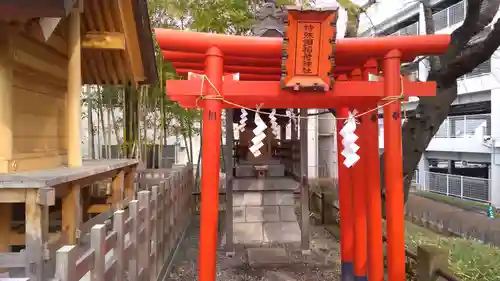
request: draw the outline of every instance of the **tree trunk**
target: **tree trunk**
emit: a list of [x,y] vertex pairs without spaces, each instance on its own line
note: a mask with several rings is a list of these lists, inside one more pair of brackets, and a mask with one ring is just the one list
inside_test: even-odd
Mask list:
[[97,115],[98,116],[96,116],[98,120],[96,121],[97,127],[97,151],[98,159],[100,159],[102,158],[101,147],[101,139],[100,124],[99,119],[100,121],[100,111],[98,107],[96,111]]
[[[500,20],[495,23],[494,28],[488,35],[484,41],[468,46],[471,39],[482,31],[486,26],[492,22],[500,6],[500,0],[476,0],[467,2],[466,18],[461,26],[452,32],[450,45],[444,55],[430,59],[431,68],[428,80],[437,82],[437,97],[421,97],[414,114],[408,118],[402,129],[404,186],[405,200],[407,199],[413,173],[417,166],[423,153],[442,123],[448,115],[452,102],[457,98],[457,85],[456,80],[490,58],[500,45]],[[339,4],[347,10],[348,18],[346,33],[346,37],[356,37],[359,24],[359,17],[371,5],[377,1],[370,1],[362,7],[355,4],[350,0],[338,0]],[[432,8],[429,0],[421,0],[424,6],[424,16],[426,20],[426,34],[434,34],[434,24],[432,16]],[[383,178],[384,170],[384,158],[382,153],[381,158],[381,173],[383,206],[385,211],[385,187]]]
[[[98,109],[99,111],[99,116],[102,129],[102,133],[103,139],[104,147],[107,148],[106,132],[105,128],[104,117],[103,107],[104,105],[102,101],[102,95],[100,98],[100,105]],[[107,150],[106,148],[105,151],[105,157],[106,159],[109,158],[107,154]],[[99,151],[102,151],[102,147],[99,147]]]
[[[436,81],[438,86],[436,97],[421,97],[414,115],[409,117],[402,129],[404,189],[406,202],[410,190],[412,177],[424,152],[435,134],[449,113],[451,105],[457,96],[457,79],[472,70],[491,56],[500,45],[500,22],[495,23],[494,29],[490,33],[485,40],[472,46],[467,46],[472,37],[480,33],[493,19],[500,6],[500,0],[484,0],[480,1],[468,1],[466,16],[463,25],[454,31],[451,35],[452,40],[448,49],[444,55],[431,60],[431,69],[428,79]],[[424,4],[425,19],[432,18],[432,10],[427,0],[422,3]],[[426,23],[426,32],[434,32],[433,21],[429,19]],[[381,159],[381,172],[384,173],[383,153]],[[385,200],[385,186],[383,185],[382,196]]]
[[[114,110],[111,110],[111,117],[113,125],[114,132],[118,147],[121,148],[122,144],[122,140],[119,135],[119,123],[117,122]],[[118,157],[120,158],[121,156],[121,149],[118,149],[118,153],[119,153]]]
[[89,146],[89,151],[90,157],[91,159],[95,159],[95,138],[94,134],[95,134],[94,130],[93,113],[93,97],[92,92],[89,86],[85,86],[87,93],[88,118],[88,122]]
[[[200,177],[200,167],[202,151],[203,137],[204,136],[200,133],[200,144],[199,148],[200,147],[198,155],[196,170],[195,183],[196,185],[194,186],[198,186],[199,181]],[[201,133],[202,129],[203,123],[201,119],[200,121],[200,131]]]
[[153,153],[153,157],[152,162],[153,168],[156,168],[156,164],[158,163],[158,155],[156,154],[157,150],[156,148],[157,130],[157,105],[158,107],[157,99],[155,99],[155,103],[153,109],[153,122],[152,126],[153,128],[153,144],[152,142],[153,148],[152,147]]
[[111,136],[112,132],[111,115],[112,106],[111,104],[111,100],[109,97],[107,108],[107,131],[108,129],[107,136],[107,144],[108,142],[107,150],[108,158],[113,158],[111,152]]
[[190,149],[191,159],[190,163],[193,163],[194,159],[193,143],[192,128],[192,121],[191,119],[187,121],[188,125],[188,132],[189,143]]

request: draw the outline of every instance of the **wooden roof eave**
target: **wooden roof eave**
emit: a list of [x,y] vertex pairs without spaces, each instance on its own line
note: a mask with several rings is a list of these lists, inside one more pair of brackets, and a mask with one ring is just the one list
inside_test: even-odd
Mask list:
[[148,84],[150,85],[158,83],[158,76],[154,44],[152,30],[150,25],[148,9],[147,0],[132,0],[135,19],[136,25],[137,34],[139,41],[144,72],[145,80],[139,82],[139,84]]
[[92,0],[87,0],[84,5],[84,14],[82,18],[82,41],[83,57],[82,66],[84,83],[91,84],[127,85],[152,84],[157,82],[157,77],[152,32],[149,26],[149,19],[147,5],[144,0],[114,0],[110,1]]

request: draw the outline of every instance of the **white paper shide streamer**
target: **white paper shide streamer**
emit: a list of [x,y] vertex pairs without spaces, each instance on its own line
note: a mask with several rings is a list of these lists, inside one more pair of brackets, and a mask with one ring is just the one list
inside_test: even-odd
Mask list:
[[246,121],[248,120],[247,116],[248,114],[246,110],[245,109],[241,109],[241,112],[239,124],[237,128],[241,132],[245,131],[246,125]]
[[297,128],[297,122],[298,124],[296,116],[293,114],[293,110],[292,109],[288,109],[286,112],[286,114],[290,119],[290,124],[291,128]]
[[279,136],[280,130],[277,122],[276,121],[277,119],[275,115],[276,114],[276,110],[274,109],[272,109],[270,114],[269,117],[271,127],[272,131],[272,132],[275,136],[277,139]]
[[253,144],[249,149],[252,154],[256,157],[260,156],[261,154],[260,150],[264,145],[263,141],[266,137],[265,130],[267,129],[267,125],[265,123],[261,118],[258,112],[256,112],[255,115],[254,123],[256,124],[256,128],[253,131],[255,137],[251,140]]
[[343,139],[342,144],[344,148],[341,153],[345,158],[343,164],[349,168],[359,161],[360,157],[357,153],[359,146],[355,143],[359,137],[355,134],[356,126],[356,122],[355,115],[358,113],[354,110],[355,111],[349,112],[349,116],[340,132],[339,132]]

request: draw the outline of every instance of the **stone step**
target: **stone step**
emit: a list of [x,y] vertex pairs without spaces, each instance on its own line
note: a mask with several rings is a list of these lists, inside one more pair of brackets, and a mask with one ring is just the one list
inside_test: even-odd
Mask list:
[[254,267],[268,267],[281,266],[290,264],[290,258],[288,252],[283,248],[248,248],[247,250],[248,260],[249,266]]
[[291,243],[297,243],[301,241],[301,231],[298,222],[248,222],[236,223],[233,224],[233,241],[237,244],[259,244],[257,245],[263,244],[276,243],[280,244]]
[[[236,177],[256,177],[256,175],[255,166],[259,166],[260,165],[255,165],[249,164],[251,165],[237,165],[235,168],[235,173]],[[281,177],[285,176],[285,169],[283,164],[266,164],[267,168],[266,176],[269,177]]]
[[293,206],[295,203],[294,195],[292,191],[270,191],[266,192],[239,192],[233,194],[233,207],[252,206]]
[[296,181],[290,178],[278,177],[276,178],[257,179],[253,178],[235,178],[233,186],[233,191],[237,192],[242,191],[293,191],[299,188],[300,184]]
[[266,274],[265,281],[297,281],[297,278],[293,277],[288,274],[282,272],[276,271],[267,271]]
[[277,221],[286,222],[294,222],[299,221],[295,212],[295,206],[239,206],[233,207],[233,222],[237,223],[242,222],[279,222]]

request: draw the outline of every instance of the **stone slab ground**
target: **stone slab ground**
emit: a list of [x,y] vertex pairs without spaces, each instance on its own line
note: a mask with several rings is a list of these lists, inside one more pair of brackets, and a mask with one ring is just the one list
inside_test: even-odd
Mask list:
[[[311,226],[311,255],[302,255],[300,249],[294,246],[270,245],[272,249],[264,250],[247,249],[237,246],[234,256],[228,258],[222,248],[217,251],[217,281],[293,281],[297,280],[318,281],[328,280],[333,281],[339,280],[340,269],[339,246],[338,242],[322,227]],[[197,280],[198,243],[199,239],[199,218],[196,217],[189,228],[177,252],[170,274],[163,280],[168,281],[192,281]],[[276,264],[267,264],[260,262],[255,262],[258,257],[267,252],[272,252],[278,256],[280,263]],[[250,256],[253,262],[249,261],[248,251]],[[283,250],[275,250],[280,248]]]

